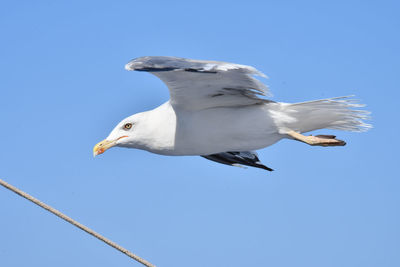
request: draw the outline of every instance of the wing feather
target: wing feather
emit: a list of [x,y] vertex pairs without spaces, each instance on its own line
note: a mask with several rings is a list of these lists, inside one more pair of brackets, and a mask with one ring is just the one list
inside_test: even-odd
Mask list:
[[242,165],[254,167],[264,169],[269,171],[273,171],[274,170],[266,166],[261,163],[256,152],[254,151],[242,151],[240,152],[224,152],[215,154],[207,155],[203,155],[202,157],[215,162],[232,166],[242,166]]
[[144,71],[149,72],[160,78],[169,88],[171,99],[171,104],[184,109],[195,110],[217,107],[225,107],[250,105],[262,103],[271,101],[262,98],[268,91],[268,87],[252,76],[255,75],[266,77],[265,75],[250,66],[236,64],[223,62],[187,59],[174,57],[158,57],[140,57],[129,62],[125,67],[128,70]]

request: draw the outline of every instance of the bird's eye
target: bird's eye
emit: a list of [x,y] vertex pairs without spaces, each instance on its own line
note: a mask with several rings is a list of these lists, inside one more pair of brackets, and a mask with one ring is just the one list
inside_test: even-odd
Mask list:
[[124,125],[124,129],[128,130],[132,128],[132,123],[127,123]]

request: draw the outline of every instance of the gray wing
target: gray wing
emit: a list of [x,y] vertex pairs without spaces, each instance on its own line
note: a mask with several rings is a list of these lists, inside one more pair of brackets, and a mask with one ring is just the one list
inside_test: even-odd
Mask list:
[[226,152],[208,155],[201,156],[209,160],[217,162],[223,164],[234,166],[239,166],[243,165],[264,169],[269,171],[273,171],[274,170],[266,166],[261,163],[256,152],[252,151],[244,151],[240,152]]
[[144,71],[149,72],[160,78],[169,88],[172,105],[189,110],[196,110],[217,107],[227,107],[252,105],[271,101],[261,98],[268,91],[266,86],[258,80],[253,77],[253,75],[266,76],[252,67],[243,65],[223,62],[187,59],[174,57],[149,56],[137,58],[129,62],[125,67],[128,70]]

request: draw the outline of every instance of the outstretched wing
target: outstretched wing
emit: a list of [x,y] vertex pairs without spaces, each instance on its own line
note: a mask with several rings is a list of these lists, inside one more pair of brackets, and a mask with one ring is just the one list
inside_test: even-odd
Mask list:
[[197,110],[215,107],[226,107],[252,105],[270,101],[259,97],[264,95],[267,91],[267,87],[258,80],[253,77],[253,75],[266,76],[252,67],[243,65],[214,61],[195,60],[173,57],[155,56],[139,57],[131,61],[124,67],[128,70],[146,71],[155,75],[161,79],[168,87],[170,92],[171,102],[173,106],[189,110]]
[[253,151],[243,151],[241,152],[226,152],[208,155],[203,155],[204,158],[220,163],[233,166],[237,166],[241,167],[243,165],[264,169],[269,171],[273,171],[274,170],[262,164],[259,160],[257,153]]

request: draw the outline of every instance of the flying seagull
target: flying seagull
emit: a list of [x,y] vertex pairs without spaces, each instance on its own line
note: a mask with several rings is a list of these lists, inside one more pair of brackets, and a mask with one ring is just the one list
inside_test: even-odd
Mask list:
[[215,61],[197,60],[174,57],[158,56],[147,56],[134,59],[124,66],[128,70],[143,71],[151,73],[161,79],[168,87],[170,94],[170,100],[155,109],[135,114],[124,119],[114,128],[106,139],[96,144],[93,150],[94,156],[104,153],[108,149],[115,146],[142,149],[156,154],[177,156],[184,155],[199,155],[205,158],[219,163],[236,166],[251,166],[271,171],[272,169],[261,163],[255,150],[267,147],[284,138],[300,141],[312,146],[345,146],[345,142],[337,139],[332,135],[305,136],[303,133],[325,128],[360,132],[372,127],[362,121],[367,118],[368,112],[354,109],[365,106],[348,97],[341,97],[297,103],[283,103],[265,99],[268,88],[253,76],[267,77],[251,66]]

